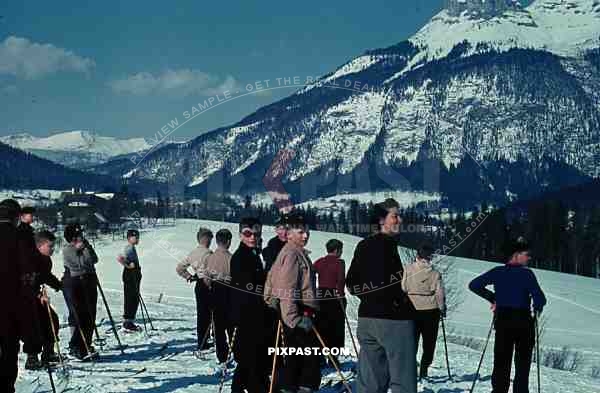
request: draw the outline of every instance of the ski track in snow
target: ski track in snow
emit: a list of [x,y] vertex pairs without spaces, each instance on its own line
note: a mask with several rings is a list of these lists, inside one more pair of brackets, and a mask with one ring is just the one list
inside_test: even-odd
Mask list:
[[[176,262],[163,248],[152,244],[160,239],[169,239],[172,243],[168,250],[179,249],[191,250],[195,245],[195,229],[201,224],[214,230],[225,227],[235,231],[237,224],[189,220],[179,220],[177,227],[162,228],[157,231],[163,237],[151,238],[143,233],[138,250],[143,271],[143,295],[157,331],[149,331],[149,338],[143,333],[125,334],[120,332],[121,341],[128,346],[125,355],[120,355],[102,304],[98,302],[98,321],[102,321],[98,329],[107,342],[104,348],[98,347],[102,356],[96,364],[71,361],[70,378],[65,386],[65,379],[55,374],[58,391],[87,393],[124,392],[219,392],[219,378],[216,374],[217,363],[213,352],[208,353],[207,360],[199,360],[192,354],[197,342],[195,327],[196,318],[192,288],[176,276],[174,269]],[[466,347],[448,343],[453,380],[448,382],[442,341],[437,348],[430,381],[420,384],[419,392],[432,393],[456,393],[466,391],[470,388],[481,352]],[[119,278],[121,271],[114,258],[123,247],[124,241],[103,240],[95,243],[101,259],[98,270],[113,315],[119,324],[123,304]],[[583,375],[542,367],[542,392],[547,393],[597,393],[600,389],[600,382]],[[461,308],[449,318],[448,324],[454,324],[454,333],[464,333],[476,337],[484,337],[489,327],[489,313],[484,304],[477,304],[478,312],[468,316]],[[25,357],[21,352],[19,379],[17,385],[17,393],[40,393],[51,391],[46,372],[30,372],[23,370]],[[307,247],[311,251],[313,260],[323,253],[325,242],[333,236],[345,242],[344,258],[350,262],[356,244],[360,239],[349,235],[324,233],[313,231]],[[491,345],[483,363],[477,391],[490,391],[492,356]],[[353,332],[356,333],[358,299],[349,296],[348,315]],[[66,314],[61,294],[52,294],[51,301],[57,309],[63,325]],[[567,329],[570,325],[567,320],[564,325],[554,328],[569,331],[570,335],[560,334],[566,340],[575,335],[586,333]],[[62,352],[66,350],[69,332],[63,328],[60,332]],[[54,256],[54,273],[59,274],[62,269],[61,254]],[[587,309],[576,302],[561,302],[561,307],[573,307],[578,311]],[[481,271],[489,267],[485,262],[467,261]],[[593,319],[596,315],[587,311],[581,315],[589,317],[588,326],[597,326]],[[530,391],[536,391],[534,366],[530,383]],[[231,371],[225,383],[224,393],[230,391]],[[264,227],[265,239],[273,235],[273,228]],[[354,359],[345,359],[343,366],[347,369],[354,363]],[[322,388],[319,393],[333,393],[338,391],[332,388]],[[330,369],[324,378],[336,378],[335,373]],[[353,348],[347,330],[346,347]],[[462,273],[477,274],[462,267],[458,268]],[[164,294],[162,303],[157,303],[160,292]],[[553,301],[548,308],[558,307]],[[456,328],[462,324],[466,330]],[[580,278],[568,277],[578,282]],[[144,372],[134,374],[144,368]]]

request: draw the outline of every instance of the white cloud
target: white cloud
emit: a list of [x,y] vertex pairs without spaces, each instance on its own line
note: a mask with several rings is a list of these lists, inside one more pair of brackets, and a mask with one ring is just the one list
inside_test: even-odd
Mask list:
[[10,36],[0,43],[0,74],[6,74],[26,79],[38,79],[50,74],[62,71],[77,72],[87,74],[95,67],[95,62],[91,59],[82,57],[77,55],[71,51],[57,47],[51,44],[41,44],[33,42],[28,39],[14,36]]
[[209,74],[198,70],[188,69],[181,69],[177,70],[167,70],[159,74],[153,74],[149,72],[141,72],[131,75],[126,78],[111,81],[109,84],[113,91],[120,94],[130,94],[138,96],[168,94],[181,96],[185,96],[195,94],[207,96],[221,94],[225,91],[229,90],[230,92],[237,87],[237,82],[232,76],[228,76],[223,80],[214,75]]

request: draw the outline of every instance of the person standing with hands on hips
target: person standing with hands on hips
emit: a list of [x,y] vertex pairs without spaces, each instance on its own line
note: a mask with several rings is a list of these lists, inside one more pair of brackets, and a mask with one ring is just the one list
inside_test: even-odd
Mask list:
[[117,261],[123,266],[122,278],[124,286],[124,303],[123,328],[127,331],[139,331],[142,329],[134,323],[140,300],[140,286],[142,275],[139,260],[137,253],[136,246],[139,242],[139,231],[135,229],[129,229],[127,232],[127,244],[124,249],[122,254],[117,257]]
[[[194,292],[195,292],[197,315],[197,335],[198,345],[197,350],[202,351],[210,347],[206,340],[202,343],[203,338],[208,331],[211,321],[209,303],[207,299],[209,298],[209,292],[208,287],[202,278],[204,278],[207,271],[206,266],[206,260],[208,256],[212,254],[210,247],[213,237],[213,233],[209,228],[200,227],[196,235],[198,246],[185,258],[176,266],[176,271],[179,276],[187,280],[188,283],[196,282]],[[189,268],[193,268],[194,274],[190,273]]]
[[[496,267],[474,279],[469,285],[469,289],[490,302],[492,311],[494,315],[495,339],[494,348],[494,362],[492,376],[492,393],[507,393],[510,385],[511,363],[514,351],[515,373],[513,383],[513,393],[528,393],[529,377],[533,349],[535,344],[535,320],[531,312],[532,305],[535,313],[540,314],[546,304],[546,298],[538,283],[535,274],[527,267],[530,257],[529,252],[530,248],[529,244],[522,236],[512,243],[509,253],[509,260],[505,265]],[[487,289],[490,284],[494,287],[494,292]]]

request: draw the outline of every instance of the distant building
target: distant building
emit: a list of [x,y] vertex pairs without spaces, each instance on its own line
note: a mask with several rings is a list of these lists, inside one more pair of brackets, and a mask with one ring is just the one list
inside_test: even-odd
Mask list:
[[62,224],[67,224],[73,222],[78,222],[90,229],[101,229],[109,224],[106,219],[107,212],[109,208],[109,204],[113,194],[107,193],[103,193],[85,192],[80,189],[72,189],[71,191],[63,192],[59,199],[60,209],[60,213],[62,220]]

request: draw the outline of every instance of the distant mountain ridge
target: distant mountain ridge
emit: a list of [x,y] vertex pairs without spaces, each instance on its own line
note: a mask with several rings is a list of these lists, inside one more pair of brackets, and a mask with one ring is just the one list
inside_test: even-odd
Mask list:
[[77,167],[101,164],[116,156],[133,153],[146,150],[152,147],[144,138],[119,139],[114,137],[102,136],[96,132],[84,130],[71,131],[56,133],[47,137],[36,137],[26,133],[21,133],[0,137],[0,141],[12,146],[58,163],[72,167]]

